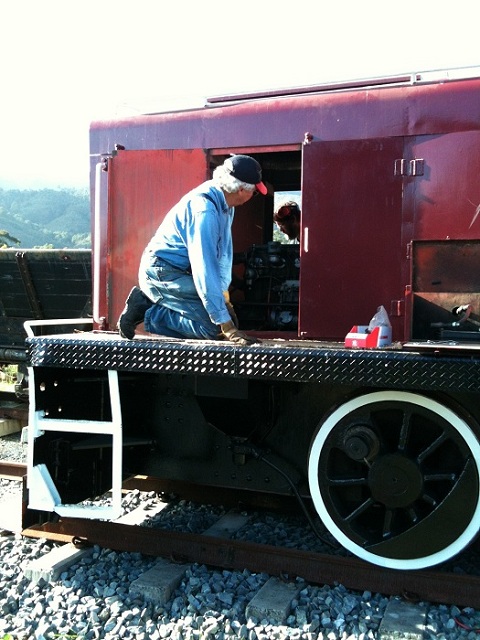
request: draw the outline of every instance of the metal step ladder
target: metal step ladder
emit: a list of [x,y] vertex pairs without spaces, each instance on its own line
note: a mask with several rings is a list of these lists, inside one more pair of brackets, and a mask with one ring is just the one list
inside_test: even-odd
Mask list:
[[[27,482],[28,494],[28,508],[37,510],[54,512],[61,516],[96,519],[117,519],[122,513],[121,501],[122,497],[122,452],[123,442],[121,406],[117,371],[108,369],[108,384],[112,419],[107,421],[48,418],[43,411],[36,411],[35,386],[35,372],[33,367],[29,367],[29,405]],[[112,491],[111,506],[102,507],[97,505],[79,504],[63,504],[60,494],[45,464],[34,464],[34,455],[35,441],[48,431],[53,432],[76,433],[98,435],[107,435],[112,437]]]

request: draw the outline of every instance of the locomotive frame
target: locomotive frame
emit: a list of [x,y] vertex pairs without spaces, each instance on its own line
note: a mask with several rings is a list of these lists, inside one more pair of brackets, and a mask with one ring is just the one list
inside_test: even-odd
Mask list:
[[[95,518],[116,516],[120,509],[122,478],[133,472],[193,482],[209,487],[218,486],[290,495],[294,486],[340,543],[364,560],[395,569],[418,569],[448,560],[475,539],[480,524],[479,281],[480,125],[479,70],[458,74],[423,74],[249,96],[224,96],[210,99],[203,108],[91,124],[93,252],[93,331],[35,336],[36,324],[29,323],[30,404],[28,489],[30,509]],[[270,193],[237,209],[233,230],[235,260],[232,296],[243,328],[261,337],[261,344],[241,347],[224,342],[187,341],[140,334],[132,341],[121,340],[113,330],[128,291],[135,282],[141,251],[171,205],[210,173],[230,153],[247,153],[259,159]],[[274,195],[302,191],[302,232],[299,246],[272,242]],[[380,304],[388,311],[395,339],[391,346],[374,350],[345,348],[343,339],[352,326],[366,323]],[[113,486],[112,508],[105,513],[77,502],[94,493]]]

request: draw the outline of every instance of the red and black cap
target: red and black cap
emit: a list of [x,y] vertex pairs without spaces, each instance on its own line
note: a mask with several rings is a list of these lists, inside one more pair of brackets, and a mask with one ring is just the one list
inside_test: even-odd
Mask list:
[[285,220],[295,215],[300,216],[300,209],[297,203],[293,201],[289,201],[281,204],[274,213],[274,220],[277,221]]
[[267,189],[262,180],[262,170],[260,164],[253,158],[249,156],[240,154],[238,155],[233,155],[225,160],[224,165],[225,168],[232,176],[245,183],[255,185],[256,189],[263,195],[267,195]]

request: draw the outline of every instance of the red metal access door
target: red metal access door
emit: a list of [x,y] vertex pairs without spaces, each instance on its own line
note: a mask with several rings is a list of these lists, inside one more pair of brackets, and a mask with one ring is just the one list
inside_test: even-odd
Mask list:
[[201,150],[143,150],[121,151],[109,161],[108,178],[108,207],[106,279],[107,292],[104,303],[109,305],[104,314],[110,328],[114,328],[125,302],[126,297],[132,286],[138,283],[138,267],[143,250],[168,211],[185,193],[209,178],[207,158],[205,152]]
[[304,146],[302,173],[302,221],[299,332],[300,337],[342,340],[353,325],[368,325],[378,306],[383,305],[390,316],[394,339],[403,339],[403,299],[408,276],[407,261],[407,237],[402,237],[402,178],[394,176],[395,160],[403,156],[403,138],[332,142],[313,142]]
[[[463,131],[439,135],[417,136],[406,140],[405,158],[422,158],[425,166],[425,174],[422,178],[404,181],[404,207],[413,212],[414,238],[418,240],[480,239],[480,131]],[[471,274],[465,274],[466,280]]]

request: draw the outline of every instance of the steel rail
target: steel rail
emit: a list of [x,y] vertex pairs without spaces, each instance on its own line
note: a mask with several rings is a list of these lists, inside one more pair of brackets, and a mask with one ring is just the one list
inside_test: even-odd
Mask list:
[[0,478],[8,479],[13,480],[22,480],[27,472],[27,465],[24,463],[18,463],[7,461],[0,461]]
[[[399,571],[380,567],[353,557],[345,557],[236,540],[212,537],[200,534],[178,532],[113,522],[74,518],[62,518],[55,522],[31,524],[32,514],[25,510],[25,500],[21,535],[33,538],[44,538],[51,541],[84,545],[95,545],[117,551],[138,552],[148,556],[169,558],[179,562],[195,562],[232,570],[247,570],[279,576],[299,577],[314,584],[341,584],[350,589],[375,592],[393,596],[400,596],[413,602],[424,601],[480,608],[480,576],[437,570]],[[26,464],[0,461],[0,476],[20,480],[26,476]],[[179,485],[161,482],[157,479],[142,476],[128,479],[125,484],[131,488],[142,484],[158,490],[163,484],[171,490],[179,489]],[[187,483],[181,485],[184,493],[189,494],[189,487]]]
[[397,571],[376,566],[355,558],[340,557],[241,541],[213,538],[209,536],[169,531],[102,521],[66,518],[54,523],[32,526],[22,531],[24,536],[71,542],[80,541],[85,544],[94,545],[119,551],[138,552],[151,556],[161,556],[181,562],[195,562],[232,570],[248,570],[280,576],[299,577],[316,584],[332,584],[339,583],[350,589],[377,592],[389,595],[398,595],[413,601],[428,601],[480,608],[480,576],[432,571]]

